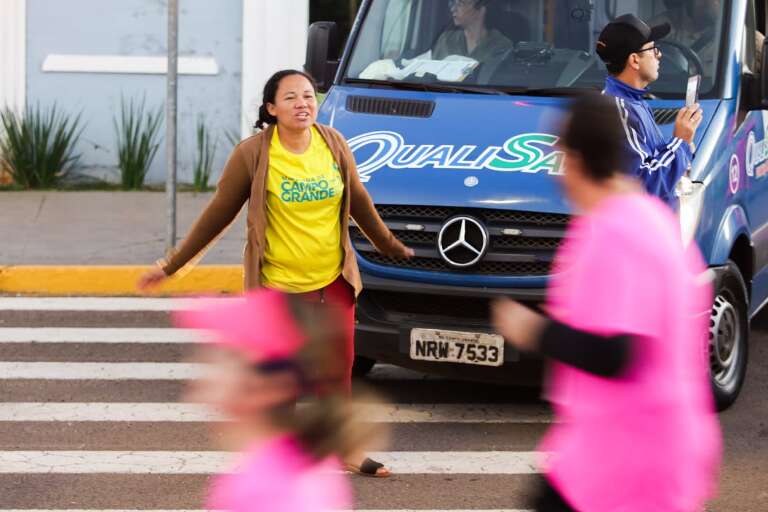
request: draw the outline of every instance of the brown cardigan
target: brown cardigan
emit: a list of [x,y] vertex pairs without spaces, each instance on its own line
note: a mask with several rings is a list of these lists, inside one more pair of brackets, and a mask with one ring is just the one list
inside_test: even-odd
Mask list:
[[[265,130],[243,141],[235,147],[226,164],[214,195],[185,238],[175,250],[170,251],[161,265],[167,275],[173,274],[192,261],[210,244],[215,240],[236,217],[245,202],[249,202],[247,212],[247,240],[244,253],[245,287],[249,289],[260,287],[260,267],[264,254],[267,216],[266,209],[266,184],[269,165],[269,147],[274,129],[271,125]],[[406,249],[394,236],[380,218],[369,195],[359,179],[354,158],[343,136],[333,128],[318,124],[314,125],[327,144],[341,170],[345,186],[341,211],[341,241],[344,254],[342,276],[353,286],[356,296],[363,289],[356,260],[349,236],[349,216],[353,219],[380,252],[393,257],[404,257]]]

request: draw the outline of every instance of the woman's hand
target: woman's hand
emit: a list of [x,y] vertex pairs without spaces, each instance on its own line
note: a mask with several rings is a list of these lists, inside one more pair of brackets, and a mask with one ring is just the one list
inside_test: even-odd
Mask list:
[[401,243],[400,243],[398,248],[390,254],[393,257],[399,259],[409,259],[415,256],[415,252],[412,248],[408,247]]
[[160,285],[168,277],[162,269],[158,268],[153,268],[142,275],[137,282],[137,288],[142,291],[147,291]]
[[498,333],[504,337],[506,342],[523,351],[537,351],[539,336],[546,323],[546,318],[521,304],[515,301],[505,298],[493,301],[491,313],[492,322]]
[[386,256],[397,259],[409,259],[415,256],[415,252],[413,249],[406,246],[401,242],[395,238],[393,246],[385,251],[379,251]]

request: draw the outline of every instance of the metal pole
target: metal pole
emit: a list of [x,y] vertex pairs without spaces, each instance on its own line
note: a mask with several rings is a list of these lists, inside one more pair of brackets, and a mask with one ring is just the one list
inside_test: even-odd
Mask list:
[[168,45],[167,87],[166,110],[166,140],[167,174],[166,190],[168,214],[167,237],[167,249],[174,248],[176,241],[176,191],[177,169],[177,94],[178,48],[178,0],[168,0]]

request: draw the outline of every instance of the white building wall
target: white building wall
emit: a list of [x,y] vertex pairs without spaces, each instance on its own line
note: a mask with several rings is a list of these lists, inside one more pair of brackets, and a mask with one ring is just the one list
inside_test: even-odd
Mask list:
[[302,69],[305,60],[309,18],[309,0],[243,0],[242,120],[242,136],[248,136],[258,116],[258,108],[261,103],[261,93],[265,82],[276,71],[289,68]]
[[24,108],[25,102],[26,78],[26,0],[0,0],[0,108],[9,107],[18,111]]

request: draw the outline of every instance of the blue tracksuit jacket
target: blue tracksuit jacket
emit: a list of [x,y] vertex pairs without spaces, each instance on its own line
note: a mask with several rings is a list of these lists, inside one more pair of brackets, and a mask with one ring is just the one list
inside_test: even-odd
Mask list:
[[614,97],[621,118],[626,138],[627,163],[631,172],[643,182],[648,192],[657,196],[674,208],[677,206],[678,200],[674,192],[675,186],[681,177],[689,168],[693,157],[690,146],[687,142],[677,137],[665,140],[655,121],[651,110],[643,98],[646,91],[634,88],[609,75],[603,93]]

